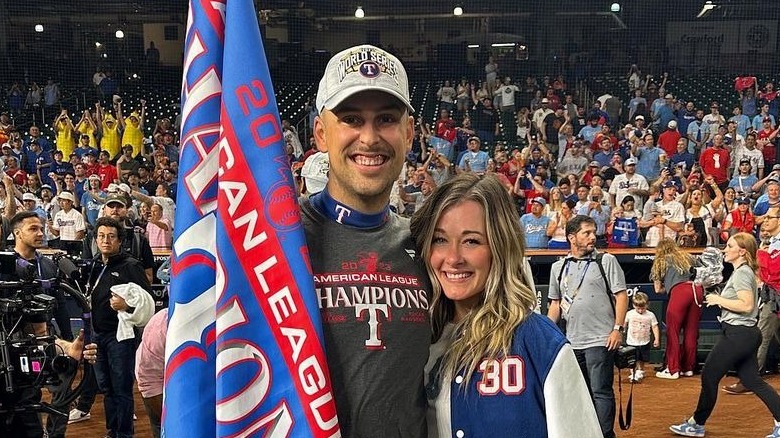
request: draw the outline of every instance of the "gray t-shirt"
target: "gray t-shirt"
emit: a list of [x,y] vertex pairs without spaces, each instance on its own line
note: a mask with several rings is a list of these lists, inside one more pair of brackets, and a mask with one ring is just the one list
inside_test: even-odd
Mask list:
[[689,281],[691,276],[690,272],[680,273],[677,267],[673,266],[673,261],[671,257],[667,256],[666,263],[667,261],[667,270],[663,279],[662,279],[665,290],[667,294],[671,293],[671,289],[678,284],[682,282]]
[[431,340],[429,312],[431,287],[425,269],[415,256],[415,246],[411,240],[408,220],[393,214],[379,228],[363,229],[340,224],[325,217],[313,207],[308,198],[300,202],[303,221],[322,321],[325,347],[342,436],[349,437],[426,437],[426,401],[423,384],[423,375]]
[[758,305],[757,307],[758,296],[756,274],[748,265],[744,264],[736,269],[731,275],[723,289],[720,295],[724,298],[729,299],[737,299],[737,291],[744,290],[752,291],[754,304],[752,309],[746,313],[736,313],[723,308],[719,317],[719,321],[730,325],[745,326],[753,326],[757,325]]
[[[560,259],[552,265],[548,294],[550,300],[561,300],[564,293],[573,298],[568,314],[562,311],[562,315],[566,320],[566,334],[574,350],[605,346],[615,323],[615,316],[611,302],[612,297],[607,294],[606,285],[595,260],[577,259],[569,260],[561,278],[561,285],[558,284],[558,278],[566,259]],[[602,263],[606,277],[608,277],[612,295],[626,290],[625,275],[616,258],[612,254],[604,253]],[[582,278],[582,285],[578,287]],[[596,255],[595,250],[592,256]]]

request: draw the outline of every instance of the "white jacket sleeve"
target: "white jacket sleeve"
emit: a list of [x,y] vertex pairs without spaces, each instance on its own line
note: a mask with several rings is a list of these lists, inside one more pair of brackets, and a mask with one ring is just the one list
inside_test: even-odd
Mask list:
[[560,350],[547,377],[544,386],[544,392],[548,438],[595,437],[603,436],[592,400],[571,346],[567,343]]

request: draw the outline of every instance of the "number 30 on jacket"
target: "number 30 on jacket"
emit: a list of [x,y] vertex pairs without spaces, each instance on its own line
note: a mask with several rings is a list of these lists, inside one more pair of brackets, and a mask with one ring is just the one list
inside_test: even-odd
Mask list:
[[521,357],[515,356],[509,356],[502,359],[483,360],[479,366],[479,371],[483,373],[483,379],[477,383],[477,389],[481,395],[486,396],[495,395],[500,392],[506,395],[517,395],[522,393],[525,389],[524,368],[524,363]]

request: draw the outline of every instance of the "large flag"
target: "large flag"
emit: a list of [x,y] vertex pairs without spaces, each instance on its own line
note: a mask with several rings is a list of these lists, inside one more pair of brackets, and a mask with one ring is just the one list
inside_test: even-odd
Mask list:
[[340,435],[324,352],[318,307],[292,177],[286,155],[276,103],[252,0],[190,0],[184,63],[180,170],[166,354],[163,431],[165,437],[234,437],[257,436],[331,437]]

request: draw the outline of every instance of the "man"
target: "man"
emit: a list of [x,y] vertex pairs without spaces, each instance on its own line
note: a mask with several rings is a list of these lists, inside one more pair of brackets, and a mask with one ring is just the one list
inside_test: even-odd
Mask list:
[[710,136],[710,125],[703,121],[704,115],[704,111],[700,109],[696,110],[695,120],[688,124],[687,137],[689,140],[688,148],[690,153],[693,153],[698,158],[703,148]]
[[776,120],[774,116],[769,112],[769,104],[764,103],[761,107],[761,112],[753,117],[752,124],[754,130],[757,131],[761,130],[765,119],[769,118],[770,128],[773,129],[776,125]]
[[462,157],[458,167],[464,171],[470,171],[479,174],[484,174],[487,168],[488,161],[490,158],[488,154],[484,151],[480,150],[481,142],[479,137],[471,137],[468,142],[468,150]]
[[568,119],[564,116],[565,112],[563,108],[559,107],[558,109],[547,115],[543,120],[542,125],[543,129],[539,131],[546,146],[555,156],[559,153],[559,132],[561,128]]
[[732,187],[736,190],[737,197],[744,197],[751,198],[753,193],[752,188],[753,185],[758,182],[758,178],[753,174],[751,172],[751,163],[749,159],[744,158],[739,161],[738,166],[734,175],[730,181],[728,187]]
[[708,124],[710,132],[715,132],[719,126],[724,125],[726,121],[723,115],[719,114],[719,106],[717,102],[712,102],[710,107],[711,113],[703,117],[703,122]]
[[[46,257],[41,257],[37,250],[44,246],[43,235],[43,223],[35,213],[25,211],[15,214],[9,223],[14,237],[14,251],[17,257],[33,267],[37,279],[50,279],[58,276],[58,269],[52,260]],[[0,436],[39,438],[44,434],[38,413],[30,411],[16,414],[8,425],[4,416],[0,416]],[[60,337],[68,339],[74,339],[70,327],[70,320],[65,309],[65,297],[56,289],[44,288],[43,293],[54,296],[58,303],[54,316],[60,329]],[[40,403],[41,395],[40,390],[24,390],[15,394],[7,394],[4,390],[0,390],[0,404],[25,403]],[[83,343],[83,333],[81,333],[73,343],[63,339],[56,339],[56,344],[69,356],[77,360],[81,358]],[[46,319],[26,317],[24,332],[44,336],[48,333]],[[96,345],[90,344],[84,350],[84,358],[94,363],[96,354]],[[0,276],[2,280],[9,281],[19,280],[24,274],[18,262],[15,275]],[[54,406],[58,409],[67,409],[67,406]],[[53,433],[51,428],[48,432]]]
[[547,204],[546,200],[542,197],[536,197],[531,200],[531,212],[520,216],[521,224],[523,228],[526,246],[528,248],[547,248],[548,242],[548,237],[546,233],[547,227],[551,219],[543,213],[544,208]]
[[677,141],[675,154],[671,155],[670,162],[675,168],[682,167],[683,173],[685,176],[689,173],[693,166],[695,161],[694,155],[688,151],[688,140],[681,136]]
[[645,177],[651,185],[660,175],[662,164],[666,162],[666,155],[662,149],[656,147],[654,137],[652,133],[647,133],[643,138],[643,144],[633,143],[631,154],[637,158],[637,173]]
[[[325,191],[301,201],[302,216],[323,323],[323,335],[342,436],[425,436],[427,407],[423,387],[423,372],[430,342],[428,307],[430,288],[424,268],[411,257],[415,247],[409,237],[408,222],[391,212],[388,205],[391,191],[400,173],[414,137],[414,121],[410,104],[406,71],[396,57],[374,46],[364,45],[343,50],[329,61],[317,93],[317,108],[320,114],[315,120],[314,133],[318,148],[329,155],[329,177]],[[376,298],[370,303],[341,299],[352,290],[376,290]],[[396,287],[406,290],[409,298],[404,306],[396,306],[383,291]],[[370,278],[377,272],[387,273],[385,283]],[[337,275],[337,282],[331,279],[336,272],[370,275]],[[360,72],[376,72],[371,79]],[[381,67],[374,59],[383,60]]]
[[[761,180],[764,176],[765,163],[764,160],[763,153],[756,148],[757,144],[757,138],[755,133],[750,133],[745,137],[744,146],[735,148],[733,154],[734,159],[738,166],[739,166],[742,160],[748,160],[751,168],[751,174]],[[733,170],[739,171],[738,167]]]
[[658,140],[658,145],[665,153],[669,157],[673,156],[677,151],[677,142],[681,137],[680,133],[677,130],[677,121],[672,120],[667,123],[667,130],[660,134]]
[[140,166],[140,162],[133,158],[133,146],[129,144],[125,144],[122,148],[122,155],[117,159],[116,163],[118,176],[121,181],[127,181],[127,178],[130,173],[137,172]]
[[133,392],[136,339],[133,337],[119,341],[117,332],[119,325],[118,312],[139,313],[149,309],[130,308],[125,300],[115,293],[114,287],[133,283],[143,289],[139,294],[148,294],[151,287],[140,262],[122,250],[125,227],[113,218],[103,217],[96,221],[96,238],[100,254],[95,257],[88,276],[88,287],[91,292],[92,320],[95,341],[100,351],[94,370],[98,385],[104,392],[105,423],[109,436],[120,438],[132,437],[134,432],[133,421]]
[[543,98],[540,103],[541,107],[534,111],[532,115],[532,122],[536,128],[536,131],[543,132],[544,127],[543,122],[548,115],[553,114],[553,111],[549,107],[549,99]]
[[[520,91],[519,87],[512,83],[512,78],[507,76],[504,80],[504,84],[497,88],[496,94],[500,96],[500,114],[501,122],[504,127],[514,126],[514,119],[516,111],[516,98]],[[514,137],[514,132],[509,136],[509,130],[507,130],[505,140],[508,141]]]
[[559,179],[567,175],[572,174],[579,176],[585,171],[590,161],[584,156],[582,151],[584,147],[575,142],[569,150],[569,151],[556,167]]
[[751,122],[750,118],[746,115],[742,114],[742,108],[738,105],[733,108],[733,117],[729,118],[729,122],[734,122],[736,125],[736,131],[739,135],[744,137],[747,133],[747,129],[751,126]]
[[53,185],[54,183],[48,176],[52,163],[52,158],[50,154],[42,150],[38,141],[32,141],[29,146],[29,150],[27,156],[27,168],[26,170],[28,174],[39,174],[42,183]]
[[100,152],[99,157],[99,164],[96,173],[101,178],[101,188],[105,191],[110,183],[118,183],[117,167],[110,164],[110,155],[106,150]]
[[487,147],[491,147],[495,144],[494,141],[496,136],[500,133],[499,116],[493,105],[492,100],[488,98],[485,98],[476,104],[476,108],[471,113],[472,123],[477,135]]
[[584,140],[592,144],[594,142],[596,135],[602,131],[602,125],[599,125],[599,119],[597,115],[592,115],[587,118],[587,125],[580,130],[578,135]]
[[684,106],[677,110],[677,118],[679,131],[683,136],[687,138],[688,128],[690,124],[696,119],[696,112],[694,103],[691,101],[687,101]]
[[632,195],[636,202],[636,207],[640,212],[648,195],[649,185],[646,179],[642,175],[636,174],[636,159],[630,158],[624,162],[624,173],[616,175],[609,189],[610,199],[610,204],[613,209],[621,205],[624,197],[628,195]]
[[40,127],[33,125],[29,129],[29,136],[25,143],[26,149],[33,140],[38,142],[41,147],[43,151],[49,152],[53,150],[53,146],[51,142],[41,135]]
[[85,134],[79,137],[79,143],[73,152],[81,159],[87,152],[92,152],[97,153],[97,150],[90,145],[90,136]]
[[606,234],[607,226],[611,216],[611,210],[603,198],[603,192],[601,187],[593,184],[587,194],[587,201],[577,209],[577,214],[590,217],[594,220],[596,227],[596,248],[606,248],[608,243]]
[[682,231],[685,223],[685,209],[683,205],[676,200],[677,190],[676,184],[672,181],[667,181],[662,186],[662,199],[654,204],[649,214],[639,221],[640,228],[649,228],[645,240],[645,246],[653,248],[657,246],[661,239],[668,238],[673,240],[676,239],[678,233]]
[[713,146],[707,149],[701,153],[700,161],[703,172],[707,175],[713,176],[716,182],[723,192],[728,185],[729,178],[730,156],[729,151],[724,148],[723,139],[723,135],[717,134],[713,138]]
[[615,418],[615,401],[613,388],[614,370],[614,352],[622,343],[624,322],[628,304],[625,276],[616,258],[608,253],[601,255],[595,250],[596,236],[596,224],[591,217],[577,215],[566,224],[566,234],[572,250],[565,259],[555,262],[551,268],[548,295],[550,302],[548,317],[556,323],[562,318],[566,320],[566,335],[572,347],[594,401],[604,438],[615,438],[613,429]]

